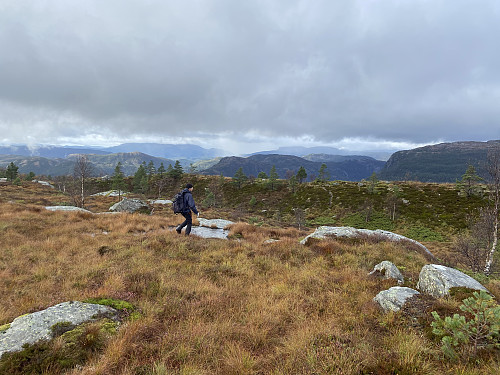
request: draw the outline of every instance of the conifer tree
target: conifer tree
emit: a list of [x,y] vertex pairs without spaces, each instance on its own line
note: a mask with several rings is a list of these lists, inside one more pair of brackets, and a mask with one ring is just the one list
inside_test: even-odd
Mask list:
[[306,180],[307,176],[307,174],[305,168],[302,166],[301,166],[298,171],[296,176],[298,181],[300,184],[304,182]]
[[279,176],[276,170],[276,167],[273,165],[270,171],[269,178],[269,185],[272,191],[273,190],[274,190],[277,184],[277,183]]
[[183,169],[178,159],[176,161],[172,170],[171,176],[175,179],[180,179],[184,173]]
[[154,165],[153,161],[150,161],[147,166],[146,171],[147,171],[148,179],[151,179],[156,173],[156,169]]
[[9,181],[14,181],[18,175],[18,168],[20,167],[16,166],[12,161],[7,167],[6,172],[6,176]]
[[457,187],[468,197],[475,195],[478,191],[478,183],[483,180],[482,178],[477,175],[474,165],[469,164],[465,172],[462,176],[461,180],[457,182]]
[[233,178],[233,180],[236,185],[239,190],[245,182],[249,178],[244,174],[242,166],[240,167],[235,174]]
[[113,190],[117,190],[119,195],[118,196],[119,200],[121,200],[121,194],[123,190],[125,190],[126,186],[124,178],[124,174],[122,170],[122,165],[119,161],[115,168],[114,173],[112,176],[112,188]]
[[327,169],[327,165],[324,163],[321,164],[318,174],[318,180],[324,182],[329,180],[331,178]]
[[157,171],[158,175],[159,173],[160,178],[163,178],[163,176],[166,172],[166,170],[163,164],[163,162],[161,162],[160,166]]
[[144,185],[145,187],[144,181],[147,181],[147,176],[146,169],[144,163],[142,163],[138,168],[135,174],[134,173],[133,181],[134,191],[137,192],[144,192]]

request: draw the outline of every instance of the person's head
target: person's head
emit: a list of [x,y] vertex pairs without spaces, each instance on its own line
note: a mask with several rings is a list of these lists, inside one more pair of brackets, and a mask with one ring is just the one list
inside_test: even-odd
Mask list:
[[187,189],[191,191],[193,190],[193,185],[190,183],[189,182],[186,186]]

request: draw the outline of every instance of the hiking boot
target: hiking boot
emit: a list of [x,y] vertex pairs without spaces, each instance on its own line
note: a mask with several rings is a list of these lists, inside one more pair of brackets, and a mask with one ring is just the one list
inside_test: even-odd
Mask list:
[[181,229],[177,227],[175,230],[178,234],[181,234]]

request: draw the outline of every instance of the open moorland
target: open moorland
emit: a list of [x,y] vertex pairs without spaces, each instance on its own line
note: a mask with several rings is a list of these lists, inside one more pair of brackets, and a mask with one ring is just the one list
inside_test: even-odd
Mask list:
[[[97,323],[88,325],[71,341],[60,338],[28,347],[21,353],[4,355],[0,361],[0,373],[13,374],[336,374],[496,374],[500,365],[499,349],[480,350],[474,357],[463,357],[453,361],[444,356],[439,338],[431,332],[432,310],[443,316],[464,313],[458,308],[471,291],[459,289],[446,298],[415,297],[398,313],[384,313],[372,299],[377,293],[397,284],[395,280],[385,280],[368,274],[377,263],[387,259],[399,267],[405,278],[404,285],[415,289],[421,267],[430,262],[424,256],[405,244],[365,238],[353,240],[328,239],[305,246],[298,242],[320,225],[340,225],[390,230],[421,242],[435,255],[439,263],[457,268],[475,277],[498,299],[500,295],[498,259],[490,276],[471,272],[465,259],[455,249],[454,242],[457,235],[465,231],[479,208],[487,205],[487,195],[465,197],[454,185],[409,183],[360,183],[335,182],[302,184],[292,189],[284,185],[272,188],[258,181],[237,187],[229,181],[207,176],[188,176],[195,186],[194,197],[204,217],[229,219],[235,222],[227,240],[180,236],[172,228],[183,220],[167,207],[157,206],[152,214],[102,214],[119,198],[98,196],[88,197],[85,207],[94,213],[47,211],[44,206],[72,205],[71,197],[57,190],[31,182],[0,185],[0,325],[6,325],[18,316],[44,309],[64,301],[104,301],[122,311],[122,322],[113,329],[105,329]],[[188,179],[163,188],[160,196],[170,198]],[[101,191],[110,187],[102,184]]]

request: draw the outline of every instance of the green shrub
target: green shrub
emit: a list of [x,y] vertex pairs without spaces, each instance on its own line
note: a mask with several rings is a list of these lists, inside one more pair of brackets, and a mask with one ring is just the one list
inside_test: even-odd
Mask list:
[[409,238],[413,239],[417,241],[436,241],[440,242],[445,241],[445,238],[439,233],[429,228],[421,226],[412,226],[406,231],[405,235]]
[[474,292],[472,297],[464,299],[460,309],[466,313],[471,319],[467,320],[466,316],[455,314],[451,317],[447,317],[443,320],[435,310],[431,313],[435,320],[431,324],[433,334],[442,337],[442,350],[445,356],[453,360],[462,359],[468,359],[471,357],[476,357],[479,349],[500,349],[500,337],[499,333],[500,325],[500,308],[489,294],[483,290],[479,292]]
[[356,213],[346,217],[342,220],[344,225],[353,227],[359,229],[365,229],[374,230],[379,229],[391,231],[394,230],[394,224],[388,216],[383,213],[379,212],[373,212],[370,216],[368,222],[366,219],[367,215],[360,213]]

